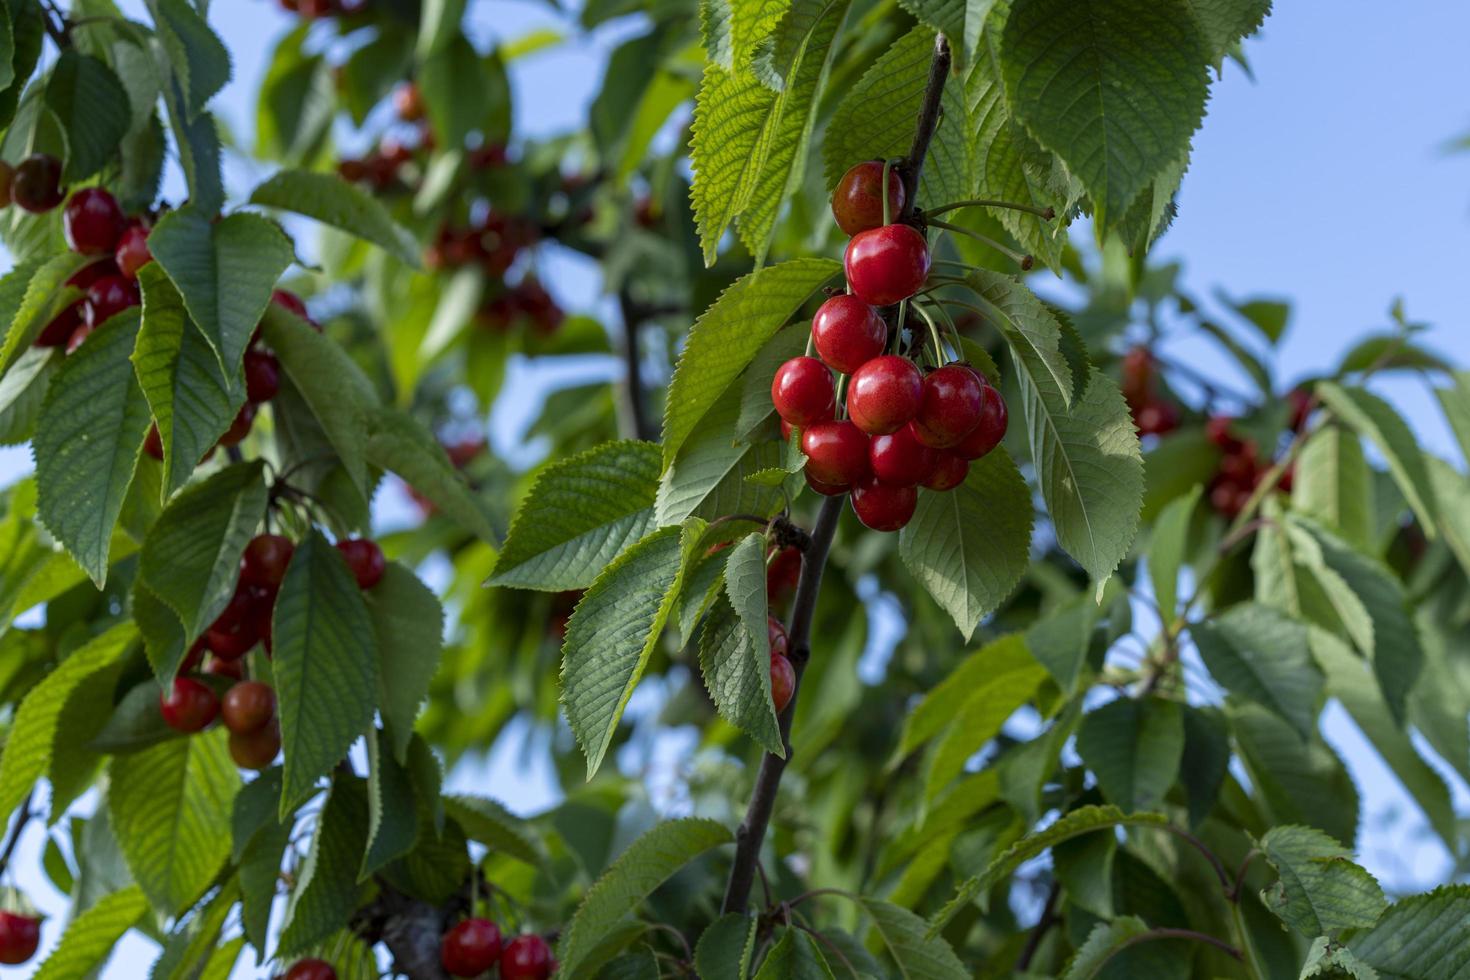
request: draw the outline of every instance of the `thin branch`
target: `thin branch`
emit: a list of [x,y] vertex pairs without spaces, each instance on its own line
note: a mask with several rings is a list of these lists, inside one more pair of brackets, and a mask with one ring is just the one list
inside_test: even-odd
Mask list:
[[34,789],[25,796],[9,836],[0,855],[0,875],[7,869],[11,858],[26,827],[33,815],[31,810],[34,794]]
[[951,67],[952,57],[948,40],[942,32],[936,35],[931,65],[911,147],[901,169],[905,193],[905,203],[898,220],[904,220],[913,215],[916,205],[919,180],[932,138],[939,122],[943,90]]
[[622,323],[622,350],[625,372],[622,390],[627,422],[633,437],[642,440],[652,440],[656,435],[649,417],[645,401],[639,337],[646,311],[638,308],[626,289],[621,289],[618,294]]
[[1057,921],[1056,906],[1061,890],[1059,882],[1053,882],[1046,899],[1042,914],[1031,931],[1016,964],[1016,973],[1027,972],[1035,956],[1046,933]]

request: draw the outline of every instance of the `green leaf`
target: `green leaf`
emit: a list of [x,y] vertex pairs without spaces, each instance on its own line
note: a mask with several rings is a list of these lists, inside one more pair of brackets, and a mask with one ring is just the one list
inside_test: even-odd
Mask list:
[[588,959],[600,938],[628,915],[665,880],[700,855],[733,839],[729,830],[717,821],[699,818],[684,818],[662,822],[632,843],[607,869],[587,893],[567,927],[558,949],[561,975],[569,978],[592,977],[601,964]]
[[600,766],[628,700],[641,677],[671,611],[705,524],[695,518],[683,527],[660,528],[625,550],[601,572],[580,600],[566,628],[561,673],[561,703],[587,759],[589,780]]
[[461,147],[471,132],[482,131],[488,142],[493,141],[492,114],[495,108],[491,98],[492,84],[485,64],[465,36],[455,34],[447,45],[419,64],[416,77],[433,132],[444,146]]
[[1185,742],[1180,771],[1180,778],[1187,796],[1190,827],[1198,827],[1212,811],[1218,801],[1231,756],[1228,734],[1218,709],[1211,707],[1200,708],[1187,705],[1184,712]]
[[449,459],[443,448],[426,427],[409,413],[385,406],[379,408],[371,415],[364,455],[369,463],[395,473],[463,528],[491,544],[496,541],[496,534],[482,506],[462,474]]
[[250,195],[249,203],[298,213],[339,229],[378,246],[410,266],[418,267],[420,259],[420,248],[410,233],[396,222],[381,202],[355,185],[348,183],[335,174],[317,173],[298,170],[282,170],[256,187]]
[[745,980],[749,976],[759,922],[756,917],[737,913],[728,913],[709,925],[701,935],[695,948],[695,965],[698,975],[706,980]]
[[1470,885],[1459,884],[1438,888],[1428,893],[1402,899],[1392,905],[1371,929],[1359,932],[1347,940],[1347,946],[1359,960],[1379,971],[1386,978],[1414,978],[1418,980],[1460,980],[1470,966]]
[[693,516],[713,521],[732,512],[770,516],[785,500],[779,488],[789,475],[789,453],[783,460],[783,443],[767,439],[752,443],[739,441],[737,430],[741,391],[733,385],[700,421],[697,428],[662,475],[655,506],[655,523],[659,526],[675,525]]
[[266,514],[268,494],[262,478],[264,465],[259,462],[231,465],[182,490],[166,507],[145,541],[139,565],[139,577],[148,590],[173,611],[183,625],[186,643],[198,638],[229,602],[238,580],[240,556]]
[[947,493],[921,491],[914,517],[899,535],[899,553],[905,567],[949,614],[964,637],[969,640],[981,620],[1011,594],[1028,566],[1032,519],[1031,493],[1006,450],[1000,448],[972,463],[964,484]]
[[157,34],[169,59],[170,66],[184,94],[184,102],[189,120],[198,116],[206,104],[231,78],[231,59],[228,49],[209,27],[200,11],[185,0],[148,0]]
[[1140,700],[1124,697],[1113,701],[1085,715],[1077,736],[1077,750],[1086,765],[1095,775],[1104,797],[1128,812],[1158,808],[1179,772],[1185,744],[1185,733],[1181,707],[1177,703],[1158,698]]
[[1323,936],[1314,940],[1298,980],[1341,978],[1347,980],[1379,980],[1379,974],[1373,968],[1357,958],[1352,951]]
[[1052,857],[1054,878],[1065,890],[1070,902],[1090,914],[1109,919],[1115,915],[1113,888],[1114,872],[1118,843],[1115,837],[1105,834],[1091,834],[1061,843],[1053,848]]
[[194,903],[210,885],[231,854],[230,817],[240,778],[226,748],[227,732],[219,729],[188,738],[166,742],[143,752],[113,758],[109,771],[108,809],[118,843],[130,871],[156,909],[168,916],[178,915]]
[[526,822],[513,815],[498,803],[487,798],[463,795],[453,795],[444,797],[445,813],[462,827],[467,837],[484,845],[495,851],[511,856],[529,865],[540,866],[545,859],[541,845]]
[[[190,120],[181,105],[182,95],[175,80],[165,91],[165,100],[175,138],[173,142],[178,149],[181,163],[188,184],[190,206],[206,215],[213,216],[218,214],[225,197],[221,169],[222,144],[216,121],[210,113],[201,113]],[[150,234],[150,249],[154,245]]]
[[[320,153],[336,113],[338,92],[357,123],[362,124],[358,112],[362,86],[362,62],[386,45],[401,54],[409,40],[396,31],[358,49],[348,61],[335,70],[320,53],[306,53],[303,48],[308,39],[310,22],[303,22],[277,43],[260,84],[255,116],[255,146],[258,157],[294,162],[312,159]],[[409,66],[400,59],[397,63],[373,65],[384,73],[372,102],[385,95],[393,77],[401,77]],[[333,77],[340,73],[342,80],[340,90]]]
[[[1450,386],[1435,388],[1434,391],[1442,410],[1456,437],[1463,455],[1470,461],[1470,371],[1459,371],[1452,374],[1453,382]],[[0,288],[10,279],[7,275],[6,280],[0,281]],[[0,304],[0,309],[9,309],[6,305]]]
[[1094,925],[1085,942],[1075,952],[1061,975],[1062,980],[1090,980],[1102,973],[1109,960],[1133,944],[1150,938],[1148,925],[1136,916],[1128,915]]
[[1246,602],[1213,619],[1194,624],[1190,629],[1210,675],[1231,693],[1257,703],[1280,715],[1306,740],[1314,731],[1324,679],[1308,654],[1306,626],[1269,607]]
[[33,980],[62,980],[90,975],[108,959],[121,937],[148,913],[148,902],[140,887],[134,885],[103,897],[98,902],[69,921],[59,943],[34,974]]
[[358,872],[367,843],[369,812],[362,780],[339,775],[334,777],[306,858],[299,871],[287,905],[277,953],[282,956],[291,956],[325,940],[347,925],[359,896]]
[[721,716],[756,740],[767,751],[783,759],[786,755],[771,694],[765,539],[762,534],[747,535],[729,551],[724,578],[724,598],[707,618],[699,648],[700,667],[707,687]]
[[1147,563],[1156,602],[1166,621],[1172,619],[1178,606],[1178,575],[1185,561],[1191,523],[1202,492],[1197,484],[1186,495],[1174,499],[1166,506],[1156,519],[1149,543]]
[[274,656],[273,663],[285,755],[284,786],[279,811],[283,819],[298,803],[313,792],[319,778],[331,770],[372,721],[378,693],[378,665],[377,634],[363,595],[340,553],[315,529],[297,543],[273,610]]
[[62,179],[68,183],[84,180],[101,170],[115,154],[121,141],[128,131],[132,111],[123,85],[106,63],[71,48],[62,51],[46,84],[46,106],[66,132],[68,152]]
[[1088,805],[1070,811],[1045,828],[1022,838],[992,860],[984,872],[961,883],[956,894],[930,923],[930,932],[937,932],[968,904],[978,898],[983,907],[987,907],[989,892],[995,885],[1009,878],[1020,865],[1062,842],[1088,833],[1120,826],[1159,827],[1169,824],[1167,818],[1157,813],[1140,813],[1126,814],[1115,806]]
[[908,910],[886,902],[865,898],[861,903],[872,919],[874,928],[898,966],[901,976],[923,980],[965,980],[973,975],[963,965],[947,942],[930,931],[925,920]]
[[1254,33],[1261,25],[1270,9],[1271,0],[1184,0],[1199,27],[1200,33],[1212,64],[1219,69],[1224,58],[1237,41]]
[[276,817],[281,784],[281,769],[273,767],[245,786],[237,796],[233,816],[232,858],[238,866],[242,928],[250,943],[263,955],[266,950],[272,906],[280,884],[282,862],[292,834],[293,821],[279,822]]
[[1366,870],[1351,861],[1350,852],[1335,840],[1315,828],[1289,825],[1273,827],[1260,841],[1259,847],[1279,876],[1278,881],[1261,892],[1262,903],[1291,927],[1306,937],[1337,933],[1341,930],[1372,925],[1388,905],[1379,884]]
[[809,324],[791,324],[777,331],[758,351],[741,377],[740,410],[735,429],[738,438],[745,442],[755,438],[762,428],[762,424],[775,413],[771,397],[771,389],[776,372],[785,361],[802,354],[811,336]]
[[268,304],[276,281],[294,259],[293,245],[277,225],[258,215],[241,211],[213,221],[211,212],[196,202],[165,215],[151,231],[147,242],[153,256],[179,290],[188,313],[214,349],[226,373],[233,376],[240,368],[245,350]]
[[100,730],[87,744],[88,748],[102,754],[120,755],[138,751],[182,735],[166,723],[159,708],[160,685],[150,678],[136,684],[122,697]]
[[[1282,300],[1263,298],[1256,298],[1239,301],[1234,300],[1221,290],[1216,290],[1215,295],[1219,301],[1257,329],[1273,346],[1279,342],[1287,329],[1290,317],[1290,304]],[[1186,0],[1186,2],[1195,3],[1200,0]]]
[[[905,157],[910,147],[934,52],[935,33],[922,25],[895,41],[845,93],[825,131],[823,146],[825,188],[834,188],[843,174],[851,167],[865,160]],[[945,123],[936,130],[920,179],[917,196],[920,203],[931,206],[971,198],[974,180],[970,155],[972,142],[962,85],[950,83],[942,94],[941,109]]]
[[1373,535],[1371,474],[1358,437],[1337,426],[1325,426],[1312,433],[1306,441],[1297,460],[1291,502],[1292,510],[1317,520],[1359,549],[1368,549]]
[[1317,733],[1307,740],[1279,716],[1253,703],[1226,701],[1226,713],[1240,759],[1243,763],[1268,822],[1311,824],[1340,840],[1356,840],[1359,800],[1355,786],[1343,763]]
[[149,425],[148,407],[129,360],[138,333],[139,317],[135,309],[120,313],[92,332],[55,374],[42,407],[34,446],[37,463],[38,517],[100,588],[107,578],[109,547]]
[[1060,156],[1088,189],[1101,230],[1116,224],[1147,184],[1182,156],[1203,115],[1207,90],[1204,49],[1196,23],[1182,3],[1147,0],[1015,0],[1002,37],[1006,80],[1014,110],[1040,142]]
[[691,329],[669,387],[663,427],[663,466],[667,470],[702,418],[746,368],[765,343],[787,322],[816,290],[835,275],[841,267],[833,260],[809,258],[790,261],[755,271],[736,281],[698,318]]
[[1436,538],[1438,506],[1426,464],[1412,431],[1399,415],[1386,401],[1363,389],[1342,387],[1332,382],[1321,382],[1316,389],[1324,404],[1346,424],[1373,443],[1384,458],[1392,475],[1421,524],[1426,537]]
[[4,344],[0,349],[0,374],[8,372],[33,343],[47,324],[66,307],[82,298],[81,290],[65,285],[65,281],[86,264],[86,257],[68,251],[42,261],[37,259],[21,263],[0,279],[0,319],[7,327]]
[[488,585],[560,591],[588,587],[603,567],[653,528],[653,508],[658,485],[660,452],[655,444],[632,441],[608,442],[578,455],[553,462],[539,473],[517,509]]
[[394,757],[401,763],[405,762],[419,709],[427,698],[431,681],[439,665],[444,627],[444,611],[437,597],[412,571],[396,562],[390,562],[381,581],[364,596],[375,629],[378,658],[378,704]]
[[833,974],[825,959],[812,938],[805,932],[793,927],[787,927],[763,961],[755,976],[755,980],[832,980]]
[[395,759],[387,730],[379,729],[366,737],[369,765],[368,790],[369,820],[366,849],[362,859],[359,881],[365,881],[390,862],[405,855],[414,847],[418,831],[418,813],[413,784],[406,768]]
[[136,375],[157,425],[165,459],[164,495],[169,497],[188,482],[200,460],[212,449],[231,424],[246,399],[243,378],[238,373],[222,371],[219,360],[201,331],[187,316],[179,293],[157,263],[149,263],[137,271],[144,298],[141,330],[132,357]]

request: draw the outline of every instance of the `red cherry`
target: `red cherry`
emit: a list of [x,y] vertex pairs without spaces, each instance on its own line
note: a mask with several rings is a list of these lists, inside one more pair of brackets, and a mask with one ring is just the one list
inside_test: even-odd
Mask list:
[[257,731],[246,733],[231,732],[228,737],[228,745],[232,759],[239,768],[259,771],[268,768],[280,752],[282,740],[278,719],[272,718],[264,727]]
[[555,967],[549,947],[540,936],[529,934],[516,937],[504,946],[500,959],[500,980],[546,980]]
[[783,442],[789,442],[792,434],[795,428],[788,422],[784,419],[780,419],[779,422],[781,437]]
[[1298,387],[1288,393],[1287,400],[1291,408],[1291,412],[1288,424],[1291,431],[1298,433],[1303,430],[1310,414],[1311,400],[1311,394],[1309,390],[1303,387]]
[[336,547],[343,555],[361,590],[371,590],[382,578],[386,570],[386,560],[380,547],[373,541],[366,539],[347,539],[336,543]]
[[805,467],[808,477],[830,487],[850,486],[869,473],[869,439],[852,421],[842,420],[816,423],[802,430],[802,450],[808,457]]
[[1124,356],[1121,363],[1121,388],[1127,400],[1131,403],[1135,401],[1142,402],[1147,399],[1152,382],[1154,358],[1147,347],[1137,346],[1130,349]]
[[843,484],[827,484],[813,477],[809,472],[805,472],[804,477],[808,487],[818,494],[825,496],[840,496],[849,492],[850,486]]
[[1140,435],[1163,435],[1177,428],[1179,419],[1178,412],[1171,403],[1159,401],[1149,401],[1137,410],[1134,420]]
[[778,415],[790,424],[802,427],[832,419],[835,409],[835,388],[830,369],[818,359],[806,356],[799,356],[786,361],[776,372],[772,385],[771,396]]
[[894,433],[874,436],[871,441],[869,454],[872,474],[882,483],[899,486],[912,486],[925,482],[937,462],[938,452],[920,441],[915,430],[915,423],[910,423]]
[[138,271],[152,260],[151,251],[147,243],[150,230],[141,224],[135,223],[126,228],[118,242],[115,252],[115,260],[122,274],[129,279],[135,279]]
[[963,483],[968,475],[970,463],[965,458],[949,451],[938,451],[936,461],[927,478],[920,483],[925,488],[941,492],[951,490]]
[[778,715],[786,709],[794,693],[796,681],[794,669],[787,656],[773,652],[770,661],[770,680],[773,706]]
[[[838,225],[845,234],[850,236],[884,225],[883,204],[880,194],[883,178],[884,163],[880,159],[859,163],[847,171],[839,181],[832,198],[832,211]],[[902,210],[905,198],[902,180],[896,168],[890,166],[887,187],[890,216],[895,219]]]
[[241,582],[225,608],[209,626],[205,634],[205,641],[212,652],[223,659],[234,660],[244,655],[260,640],[260,621],[269,619],[270,594]]
[[89,187],[75,192],[67,201],[63,211],[63,230],[69,246],[75,252],[88,255],[110,253],[115,250],[126,226],[126,219],[114,196],[103,188]]
[[66,281],[66,285],[75,286],[84,291],[94,283],[106,277],[120,275],[121,271],[114,258],[105,258],[92,261],[74,273]]
[[1226,416],[1218,415],[1210,418],[1206,424],[1205,431],[1207,438],[1218,447],[1228,452],[1238,449],[1242,443],[1230,432],[1234,419]]
[[41,213],[49,211],[61,203],[65,193],[61,185],[62,167],[60,160],[48,154],[38,153],[27,157],[16,166],[10,187],[12,202],[30,213]]
[[163,719],[168,726],[180,732],[191,733],[201,731],[214,721],[220,709],[220,701],[211,688],[198,680],[188,677],[176,677],[170,689],[160,692],[159,703]]
[[279,588],[294,551],[294,544],[283,535],[271,534],[261,534],[252,539],[244,550],[241,562],[240,583],[273,591]]
[[974,430],[981,417],[984,385],[977,374],[968,367],[957,364],[946,364],[924,377],[921,404],[913,422],[915,435],[924,444],[937,449],[950,448],[956,445]]
[[337,974],[334,968],[327,962],[316,958],[308,958],[296,962],[286,973],[283,980],[337,980]]
[[894,433],[916,416],[921,403],[924,377],[912,362],[901,356],[885,355],[869,360],[852,375],[847,396],[847,407],[852,422],[863,431],[874,435]]
[[273,354],[264,351],[251,349],[245,353],[243,366],[248,401],[259,404],[268,401],[275,397],[279,389],[279,362]]
[[38,948],[40,932],[40,919],[8,911],[0,911],[0,964],[11,965],[23,964],[32,958]]
[[207,646],[201,637],[191,645],[178,669],[179,674],[189,673],[198,668],[207,650]]
[[802,555],[800,549],[789,546],[778,550],[767,565],[766,588],[768,603],[775,604],[783,601],[791,596],[797,587],[802,566]]
[[1247,484],[1253,481],[1257,473],[1257,450],[1253,441],[1248,440],[1240,444],[1238,449],[1223,456],[1218,468],[1221,478],[1240,484]]
[[242,406],[230,426],[218,441],[219,445],[228,446],[236,445],[248,435],[253,425],[253,421],[257,412],[257,407],[254,402],[247,400]]
[[306,320],[311,320],[304,300],[298,295],[291,291],[278,288],[272,291],[271,301],[299,317]]
[[1008,412],[1006,404],[999,390],[986,383],[982,388],[982,400],[979,420],[975,426],[952,451],[965,460],[975,460],[983,457],[993,450],[1005,436],[1008,426]]
[[441,941],[441,964],[446,972],[455,977],[475,977],[490,970],[500,957],[502,944],[500,931],[496,924],[485,918],[471,918],[459,922],[444,935]]
[[42,330],[34,342],[34,346],[46,348],[60,347],[66,344],[72,335],[79,327],[84,325],[85,300],[77,300],[62,309]]
[[768,616],[768,639],[772,657],[779,656],[785,657],[789,655],[789,636],[785,627],[777,618]]
[[877,307],[892,305],[913,295],[922,287],[929,273],[930,257],[926,241],[920,233],[908,225],[892,224],[859,233],[849,241],[845,256],[845,271],[848,284],[855,295],[868,304]]
[[244,681],[244,661],[240,659],[228,660],[212,654],[203,670],[205,674],[221,677],[237,681]]
[[221,715],[226,728],[237,734],[248,734],[262,730],[276,715],[276,697],[270,685],[259,681],[243,681],[232,686],[225,694],[221,703]]
[[829,299],[818,309],[811,323],[815,347],[824,362],[841,373],[851,374],[868,361],[882,354],[887,336],[887,326],[876,310],[852,294],[840,294]]
[[161,461],[164,456],[160,433],[156,424],[150,427],[144,443],[143,449],[146,454],[155,459]]
[[917,491],[913,486],[899,487],[881,483],[875,479],[867,478],[855,485],[851,497],[853,508],[860,521],[870,529],[887,532],[897,531],[906,525],[912,517],[917,503]]
[[137,283],[118,274],[101,277],[88,287],[84,310],[85,323],[94,328],[100,326],[113,316],[128,308],[139,304],[140,296]]

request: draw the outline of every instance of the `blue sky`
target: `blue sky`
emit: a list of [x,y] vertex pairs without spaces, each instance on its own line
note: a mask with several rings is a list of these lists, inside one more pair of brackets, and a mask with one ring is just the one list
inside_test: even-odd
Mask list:
[[[1470,60],[1464,56],[1464,39],[1470,36],[1470,5],[1458,0],[1424,0],[1385,7],[1369,0],[1282,0],[1260,36],[1247,45],[1254,81],[1232,64],[1214,87],[1207,120],[1196,138],[1178,220],[1156,249],[1158,257],[1184,262],[1186,284],[1201,296],[1219,286],[1234,296],[1267,295],[1289,298],[1295,309],[1279,360],[1286,379],[1330,367],[1356,337],[1387,324],[1387,307],[1401,296],[1411,318],[1435,325],[1425,341],[1464,365],[1470,363],[1464,278],[1470,250],[1470,154],[1447,156],[1444,145],[1470,128]],[[592,39],[543,51],[515,64],[518,133],[544,136],[577,125],[598,86],[606,47],[637,28],[625,23],[604,26]],[[1444,852],[1416,831],[1417,813],[1339,712],[1329,716],[1328,734],[1349,760],[1370,818],[1398,815],[1393,835],[1366,843],[1364,861],[1391,887],[1412,887],[1444,872]],[[210,17],[235,54],[235,76],[218,103],[232,131],[248,143],[256,92],[272,43],[291,23],[272,0],[216,0]],[[508,40],[562,22],[550,5],[514,0],[474,3],[476,37]],[[545,775],[514,773],[507,745],[487,765],[455,773],[457,785],[510,787],[516,809],[532,809],[548,800]],[[1382,385],[1429,447],[1450,455],[1453,442],[1422,382],[1392,379]],[[600,309],[595,276],[578,261],[554,259],[547,282],[570,309]],[[544,376],[523,368],[511,375],[519,410],[497,412],[496,447],[511,447]],[[15,861],[21,880],[50,913],[60,914],[65,904],[33,874],[43,836],[33,826]],[[154,954],[149,943],[126,942],[104,977],[140,977]],[[1187,340],[1172,349],[1209,373],[1235,373],[1214,347]],[[0,454],[0,474],[7,482],[30,464],[27,450]],[[143,19],[141,0],[122,0],[125,9]],[[44,930],[48,945],[60,932],[55,919]],[[28,975],[28,968],[0,969],[0,977]],[[1460,812],[1470,811],[1470,801],[1460,792]]]

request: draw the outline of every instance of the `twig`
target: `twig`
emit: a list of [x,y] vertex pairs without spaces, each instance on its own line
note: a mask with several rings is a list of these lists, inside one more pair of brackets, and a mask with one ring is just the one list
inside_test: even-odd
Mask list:
[[34,789],[26,795],[21,806],[12,829],[3,849],[0,853],[0,875],[5,871],[23,833],[32,816],[31,807],[33,801]]
[[1016,973],[1023,973],[1028,970],[1046,933],[1057,920],[1056,905],[1061,890],[1059,882],[1053,882],[1046,899],[1042,914],[1031,931],[1016,964]]
[[640,329],[646,317],[644,310],[639,309],[625,288],[618,292],[619,305],[622,319],[622,350],[625,370],[623,393],[627,421],[634,437],[641,440],[652,440],[656,434],[651,424],[645,403],[639,340]]

